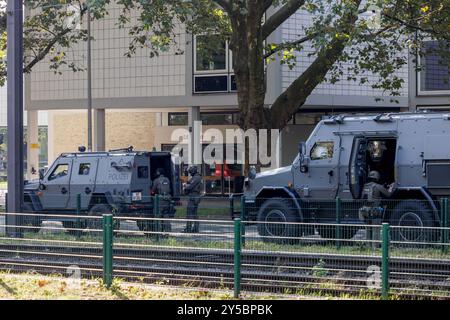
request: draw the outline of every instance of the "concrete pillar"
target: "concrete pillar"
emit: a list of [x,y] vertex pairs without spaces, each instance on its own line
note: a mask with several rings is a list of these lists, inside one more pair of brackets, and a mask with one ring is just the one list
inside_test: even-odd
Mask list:
[[162,113],[160,112],[158,112],[156,113],[155,126],[160,127],[163,125],[162,120]]
[[27,173],[26,175],[28,180],[35,179],[39,178],[39,155],[40,147],[38,133],[38,111],[27,111]]
[[193,106],[188,109],[188,115],[189,137],[189,164],[193,164],[198,165],[202,163],[202,148],[201,139],[202,131],[200,119],[200,106]]
[[94,109],[93,114],[93,126],[94,132],[93,139],[94,137],[93,146],[93,151],[105,151],[105,109]]

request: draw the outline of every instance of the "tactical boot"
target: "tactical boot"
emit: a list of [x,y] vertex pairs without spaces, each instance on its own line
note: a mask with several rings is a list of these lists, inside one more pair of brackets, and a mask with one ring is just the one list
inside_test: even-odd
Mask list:
[[194,222],[191,230],[192,233],[199,233],[199,222]]
[[187,222],[186,225],[185,229],[182,231],[185,233],[191,233],[192,231],[192,222]]
[[164,221],[163,224],[163,232],[165,232],[170,233],[171,231],[171,225],[169,221]]

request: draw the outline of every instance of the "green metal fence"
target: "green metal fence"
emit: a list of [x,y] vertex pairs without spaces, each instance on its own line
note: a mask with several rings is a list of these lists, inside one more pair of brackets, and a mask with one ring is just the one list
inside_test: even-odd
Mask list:
[[[329,215],[335,219],[331,224],[319,220],[304,222],[269,219],[249,220],[252,207],[244,204],[245,199],[240,198],[235,205],[235,220],[223,216],[224,200],[209,199],[207,214],[194,219],[187,219],[175,214],[173,218],[168,218],[158,209],[149,218],[118,212],[95,215],[78,210],[74,215],[61,214],[7,213],[0,214],[0,270],[29,271],[67,275],[69,268],[78,268],[81,277],[101,277],[108,288],[114,278],[158,284],[229,290],[237,298],[249,292],[259,292],[263,294],[306,295],[391,299],[404,298],[450,299],[450,266],[448,214],[447,200],[437,202],[440,226],[421,226],[384,223],[350,223],[349,217],[357,215],[363,203],[336,200],[310,205],[304,210],[330,210]],[[19,225],[6,225],[5,219],[9,214],[18,217]],[[200,224],[198,232],[192,232],[185,229],[188,222]],[[20,230],[21,238],[10,236],[6,233],[11,227]],[[395,208],[401,208],[402,199],[385,205]],[[214,216],[214,201],[217,201],[219,214]],[[24,223],[38,219],[39,225]]]

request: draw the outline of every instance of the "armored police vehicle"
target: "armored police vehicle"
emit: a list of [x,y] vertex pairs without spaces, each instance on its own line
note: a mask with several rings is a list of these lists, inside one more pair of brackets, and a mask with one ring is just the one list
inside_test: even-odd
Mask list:
[[[397,200],[384,200],[384,209],[381,220],[397,226],[414,227],[431,227],[440,225],[439,198],[450,196],[450,113],[429,113],[423,112],[352,116],[334,116],[319,122],[306,142],[300,142],[299,153],[290,166],[257,174],[249,177],[246,184],[246,206],[249,218],[257,220],[259,233],[265,236],[290,236],[315,232],[311,230],[300,230],[295,225],[273,226],[272,221],[289,222],[336,223],[335,200],[338,196],[343,200],[341,222],[348,224],[361,224],[358,215],[358,208],[363,204],[362,191],[369,172],[376,169],[380,174],[380,184],[388,185],[394,182],[398,185],[391,199]],[[407,228],[397,228],[393,235],[395,239],[416,240],[430,240],[434,235],[424,229],[419,232],[408,232]],[[343,236],[347,238],[353,237],[358,228],[348,228]],[[318,231],[324,236],[331,237],[326,227],[319,227]]]
[[[40,180],[27,182],[24,187],[24,211],[50,213],[54,212],[72,214],[80,211],[89,215],[96,215],[113,212],[119,214],[141,216],[151,215],[153,209],[151,193],[152,182],[156,177],[156,169],[162,168],[171,181],[171,196],[176,199],[180,194],[180,171],[177,162],[169,152],[159,152],[133,151],[132,147],[124,149],[112,150],[108,152],[89,152],[67,153],[61,154],[45,172],[40,172]],[[26,224],[39,225],[40,221],[39,217],[30,217]],[[66,224],[70,225],[75,219],[70,217],[60,219]]]

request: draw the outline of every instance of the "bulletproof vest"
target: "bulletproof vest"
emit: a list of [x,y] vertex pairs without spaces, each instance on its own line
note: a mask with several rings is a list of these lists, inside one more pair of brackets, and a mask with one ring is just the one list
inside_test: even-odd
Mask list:
[[200,194],[202,186],[202,180],[200,175],[198,174],[194,174],[196,175],[192,176],[188,183],[191,185],[192,185],[192,190],[191,188],[189,194],[196,195]]
[[368,183],[366,183],[363,188],[362,195],[362,197],[361,198],[369,201],[373,201],[374,199],[374,192],[375,184],[372,182]]
[[155,188],[158,194],[161,195],[169,195],[171,190],[170,186],[170,182],[168,178],[163,176],[159,176],[155,181]]

